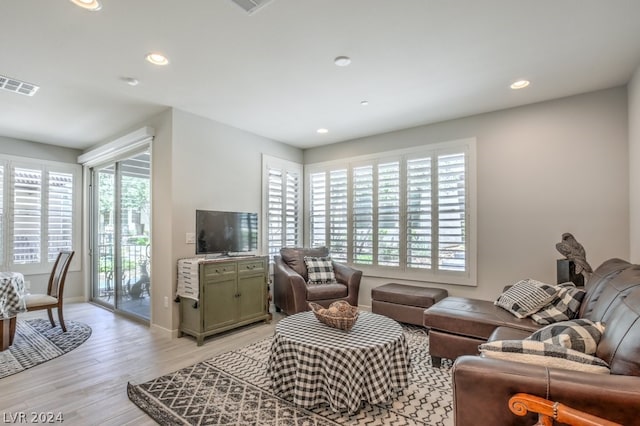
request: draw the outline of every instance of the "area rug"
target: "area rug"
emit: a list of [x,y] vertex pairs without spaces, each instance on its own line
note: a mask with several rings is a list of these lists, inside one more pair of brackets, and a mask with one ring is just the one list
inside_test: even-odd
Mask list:
[[334,412],[324,405],[309,410],[298,407],[272,393],[270,380],[267,374],[267,362],[272,338],[267,338],[245,347],[215,357],[211,359],[137,385],[129,383],[127,389],[129,399],[161,425],[399,425],[421,425],[436,426],[453,424],[452,414],[451,363],[444,359],[442,368],[433,368],[428,350],[428,341],[426,331],[417,327],[403,326],[409,345],[411,360],[410,384],[391,403],[371,405],[364,402],[360,411],[352,415]]
[[69,352],[79,346],[90,337],[92,330],[88,325],[79,322],[65,321],[67,332],[63,332],[59,325],[52,328],[48,319],[37,319],[23,320],[17,319],[16,332],[13,343],[7,350],[0,352],[0,379],[18,373]]

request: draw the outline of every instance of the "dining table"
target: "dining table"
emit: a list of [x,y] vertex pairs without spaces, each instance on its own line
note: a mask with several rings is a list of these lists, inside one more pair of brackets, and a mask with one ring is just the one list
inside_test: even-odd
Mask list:
[[17,314],[26,311],[24,278],[23,274],[18,272],[0,272],[0,351],[6,350],[13,342],[15,334]]

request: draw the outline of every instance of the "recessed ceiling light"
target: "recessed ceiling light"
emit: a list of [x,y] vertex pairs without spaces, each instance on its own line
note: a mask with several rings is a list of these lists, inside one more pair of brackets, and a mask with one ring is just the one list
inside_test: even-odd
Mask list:
[[527,80],[518,80],[510,85],[511,89],[513,89],[515,90],[524,88],[530,85],[530,82]]
[[150,53],[146,55],[145,59],[149,62],[155,65],[167,65],[169,62],[168,58],[163,55],[159,53]]
[[336,65],[342,67],[348,66],[351,62],[351,60],[349,57],[345,56],[339,56],[334,59],[335,66]]
[[328,133],[328,129],[324,128],[319,128],[318,130],[317,128],[317,133],[321,134],[325,134]]
[[71,1],[76,5],[85,9],[92,11],[97,11],[101,10],[102,6],[102,4],[97,0],[69,0]]
[[369,104],[370,103],[366,100],[362,100],[360,103],[361,106],[368,106]]

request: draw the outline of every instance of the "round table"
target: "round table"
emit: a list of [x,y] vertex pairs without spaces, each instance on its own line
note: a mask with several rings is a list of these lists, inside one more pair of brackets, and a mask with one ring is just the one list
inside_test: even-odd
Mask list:
[[326,402],[332,410],[353,413],[359,410],[362,400],[373,404],[390,402],[393,396],[408,385],[409,363],[408,344],[401,327],[397,322],[384,316],[360,311],[358,320],[350,331],[333,328],[319,322],[312,312],[304,312],[284,318],[277,324],[268,361],[268,374],[272,381],[275,393],[299,406],[309,408]]

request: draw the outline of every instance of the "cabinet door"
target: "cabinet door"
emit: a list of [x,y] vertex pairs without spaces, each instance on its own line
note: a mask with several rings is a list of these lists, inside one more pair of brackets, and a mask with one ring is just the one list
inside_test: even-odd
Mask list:
[[240,295],[238,299],[239,303],[239,320],[242,321],[261,316],[266,313],[266,295],[267,291],[266,282],[266,262],[263,260],[256,260],[252,261],[238,262],[238,292]]
[[203,307],[204,311],[203,326],[205,332],[233,324],[238,321],[238,317],[237,276],[235,263],[225,263],[223,264],[215,264],[205,265],[203,281]]

